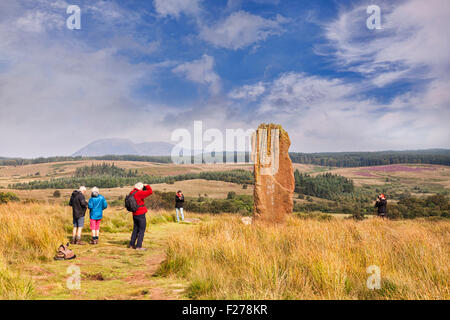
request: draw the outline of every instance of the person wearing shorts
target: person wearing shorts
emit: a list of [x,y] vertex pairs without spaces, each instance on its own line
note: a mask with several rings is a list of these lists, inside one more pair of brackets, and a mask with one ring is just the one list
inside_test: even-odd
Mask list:
[[73,220],[73,224],[74,228],[78,228],[82,229],[84,226],[85,217],[83,216],[84,217],[75,218],[74,216]]
[[81,237],[82,229],[84,225],[84,221],[85,213],[87,209],[88,205],[87,201],[85,199],[86,187],[82,186],[77,190],[73,191],[69,203],[73,210],[73,236],[71,242],[73,244],[77,244],[82,245],[86,244],[81,241]]
[[90,226],[92,234],[92,238],[89,244],[98,244],[99,236],[99,229],[101,220],[103,216],[103,212],[107,207],[107,202],[105,198],[99,193],[99,189],[96,187],[92,188],[92,194],[88,206],[90,210]]

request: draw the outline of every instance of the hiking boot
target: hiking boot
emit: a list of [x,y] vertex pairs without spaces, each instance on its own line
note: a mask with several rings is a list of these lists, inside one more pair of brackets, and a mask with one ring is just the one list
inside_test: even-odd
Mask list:
[[96,246],[98,243],[99,245],[99,240],[97,238],[95,241]]
[[81,237],[77,237],[76,242],[73,244],[81,245],[85,245],[86,243],[82,241],[81,242]]
[[127,247],[128,248],[136,249],[135,245],[132,245],[128,244]]
[[76,244],[76,238],[74,237],[70,240],[70,244]]
[[141,251],[145,251],[148,249],[146,248],[139,247],[135,249]]
[[91,239],[89,243],[92,245],[96,244],[95,241],[95,239]]

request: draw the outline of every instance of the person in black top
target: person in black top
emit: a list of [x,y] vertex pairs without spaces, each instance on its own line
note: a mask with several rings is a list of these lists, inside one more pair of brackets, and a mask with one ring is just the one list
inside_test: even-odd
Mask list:
[[377,200],[375,204],[375,206],[378,210],[378,216],[384,218],[387,216],[387,202],[386,198],[384,194],[380,194],[377,198]]
[[82,186],[77,190],[73,191],[69,203],[73,210],[73,236],[71,242],[73,244],[77,244],[82,245],[86,244],[81,241],[81,235],[84,224],[85,214],[88,207],[88,203],[85,199],[86,187]]
[[183,206],[184,202],[184,195],[183,195],[181,190],[178,190],[175,197],[175,204],[176,212],[177,222],[179,222],[179,213],[181,213],[181,218],[183,222],[184,220]]

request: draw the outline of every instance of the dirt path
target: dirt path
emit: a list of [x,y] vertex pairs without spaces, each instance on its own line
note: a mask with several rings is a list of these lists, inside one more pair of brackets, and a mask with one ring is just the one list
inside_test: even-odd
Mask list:
[[[190,225],[167,223],[166,224],[150,225],[146,234],[143,246],[149,249],[145,251],[138,251],[126,248],[130,233],[100,234],[100,243],[97,245],[71,246],[78,258],[68,261],[55,261],[26,266],[23,271],[30,274],[34,281],[35,293],[35,299],[118,299],[122,300],[137,299],[165,300],[170,299],[187,299],[183,295],[188,283],[182,283],[178,280],[154,276],[160,265],[165,259],[165,243],[172,232],[181,232]],[[69,289],[67,285],[68,278],[75,275],[72,270],[79,270],[81,288],[73,290]],[[89,237],[86,232],[82,241],[88,241]]]

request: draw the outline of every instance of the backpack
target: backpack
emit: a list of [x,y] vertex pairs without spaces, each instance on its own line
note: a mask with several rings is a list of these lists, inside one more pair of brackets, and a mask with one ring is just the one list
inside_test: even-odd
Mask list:
[[67,245],[60,244],[62,245],[60,245],[54,258],[54,260],[68,260],[76,258],[76,256],[73,252],[73,251],[68,248],[69,247],[69,243],[67,243]]
[[142,205],[138,205],[136,200],[134,197],[134,196],[138,191],[137,189],[136,191],[130,194],[125,197],[125,206],[128,211],[133,213],[137,212],[138,208],[141,207],[142,207]]

